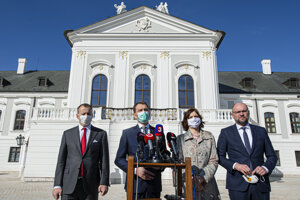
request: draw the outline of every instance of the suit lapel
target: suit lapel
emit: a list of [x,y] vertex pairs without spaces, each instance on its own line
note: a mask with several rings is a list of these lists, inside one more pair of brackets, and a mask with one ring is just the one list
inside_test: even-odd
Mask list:
[[80,136],[79,130],[79,126],[77,126],[73,129],[76,129],[74,131],[75,135],[74,139],[75,139],[74,145],[75,143],[76,148],[81,155],[82,155],[81,147]]
[[254,126],[250,125],[251,132],[252,136],[252,141],[251,154],[254,152],[254,148],[256,147],[257,138],[257,134],[256,130]]
[[236,143],[240,148],[241,151],[245,154],[249,155],[245,147],[243,142],[237,129],[236,125],[234,125],[230,128],[232,128],[233,136],[233,138]]
[[85,151],[83,156],[85,156],[88,151],[90,148],[90,147],[92,144],[96,135],[97,135],[97,132],[95,131],[93,126],[91,126],[90,136],[89,137],[88,144]]

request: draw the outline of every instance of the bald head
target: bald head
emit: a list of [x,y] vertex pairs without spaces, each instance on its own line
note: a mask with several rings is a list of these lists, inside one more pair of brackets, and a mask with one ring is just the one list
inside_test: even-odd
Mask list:
[[237,103],[233,106],[232,111],[232,116],[237,124],[238,124],[242,126],[244,126],[248,124],[249,116],[249,111],[247,105],[243,103]]

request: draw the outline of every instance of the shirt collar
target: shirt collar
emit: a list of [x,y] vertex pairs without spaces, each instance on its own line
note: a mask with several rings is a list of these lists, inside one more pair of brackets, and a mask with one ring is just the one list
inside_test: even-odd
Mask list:
[[[144,127],[144,125],[143,125],[139,123],[138,124],[139,128],[142,129],[140,128]],[[146,124],[145,127],[147,127],[149,130],[150,126],[149,124],[148,124]]]
[[247,125],[243,126],[240,125],[236,123],[237,130],[239,130],[243,127],[247,128],[245,129],[250,129],[250,127],[249,122]]
[[[89,125],[85,127],[86,128],[89,130],[91,130],[91,124],[89,124]],[[82,128],[84,128],[83,126],[79,124],[79,129],[81,132]]]

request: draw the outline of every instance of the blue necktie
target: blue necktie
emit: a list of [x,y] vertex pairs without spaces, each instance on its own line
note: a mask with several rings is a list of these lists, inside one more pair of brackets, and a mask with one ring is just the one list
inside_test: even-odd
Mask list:
[[248,136],[246,132],[246,127],[242,127],[241,129],[243,129],[243,135],[245,146],[246,149],[249,155],[251,154],[251,149],[249,140]]

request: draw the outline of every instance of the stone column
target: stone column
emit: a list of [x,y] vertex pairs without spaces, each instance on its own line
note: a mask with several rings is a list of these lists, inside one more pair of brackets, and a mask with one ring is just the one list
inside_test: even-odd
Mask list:
[[169,71],[170,66],[168,65],[170,65],[169,58],[170,60],[169,52],[167,51],[162,51],[158,59],[157,78],[157,97],[154,98],[157,98],[157,108],[168,108],[169,104],[169,99],[171,98],[170,94],[171,96],[169,85],[169,73],[172,73]]

